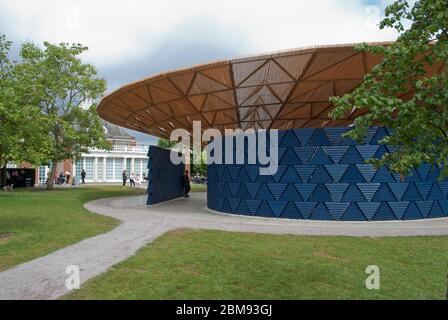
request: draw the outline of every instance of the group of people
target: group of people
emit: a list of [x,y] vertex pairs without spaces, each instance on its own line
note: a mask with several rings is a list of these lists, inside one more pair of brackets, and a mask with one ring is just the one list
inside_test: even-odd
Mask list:
[[124,170],[122,174],[123,183],[123,187],[125,187],[128,179],[129,178],[130,184],[130,186],[135,188],[136,186],[140,187],[141,183],[139,175],[136,175],[132,172],[130,176],[128,177],[128,175],[127,170]]

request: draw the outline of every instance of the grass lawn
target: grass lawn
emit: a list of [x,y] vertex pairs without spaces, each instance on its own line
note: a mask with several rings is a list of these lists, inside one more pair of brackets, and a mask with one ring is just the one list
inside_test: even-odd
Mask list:
[[206,192],[207,190],[207,185],[199,184],[191,184],[191,192]]
[[56,189],[49,191],[41,189],[16,190],[10,193],[0,194],[0,272],[10,267],[47,254],[56,250],[84,239],[113,229],[118,223],[115,219],[91,213],[83,208],[83,204],[92,200],[100,198],[136,194],[144,194],[145,190],[140,190],[128,188],[123,189],[119,186],[95,186],[95,187]]
[[[234,233],[214,231],[177,230],[164,235],[151,244],[140,250],[136,255],[117,265],[108,272],[88,282],[79,290],[66,297],[72,299],[444,299],[447,289],[448,237],[374,238],[329,237],[288,236]],[[377,265],[381,272],[381,289],[370,291],[365,288],[365,270],[368,265]]]

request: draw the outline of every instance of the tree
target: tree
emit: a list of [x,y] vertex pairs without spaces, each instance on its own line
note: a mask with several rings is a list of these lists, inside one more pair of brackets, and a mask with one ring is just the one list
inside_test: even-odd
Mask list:
[[52,188],[57,168],[57,163],[66,159],[74,159],[92,147],[109,149],[110,145],[106,140],[100,119],[97,114],[95,101],[103,94],[106,88],[105,80],[97,77],[97,72],[94,66],[82,62],[79,56],[88,49],[80,44],[71,44],[62,43],[55,45],[45,42],[43,50],[32,43],[25,43],[21,49],[22,64],[21,71],[32,77],[32,85],[28,96],[33,103],[38,106],[45,120],[43,124],[35,123],[45,127],[48,137],[48,142],[50,147],[48,161],[52,162],[51,177],[47,183],[47,188]]
[[9,161],[20,163],[26,161],[30,163],[40,163],[45,159],[48,154],[47,144],[45,142],[46,133],[43,126],[37,124],[45,122],[38,107],[32,104],[27,92],[31,86],[31,79],[27,73],[21,73],[20,62],[9,60],[9,53],[12,43],[6,39],[6,36],[0,34],[0,146],[0,162],[1,174],[0,185],[6,185],[6,166]]
[[169,149],[173,148],[177,143],[178,142],[168,140],[166,139],[159,138],[158,142],[158,146],[162,148]]
[[448,177],[448,72],[446,66],[448,59],[448,5],[446,0],[419,0],[411,7],[406,0],[397,0],[386,8],[385,18],[380,24],[380,28],[395,28],[400,34],[395,44],[384,46],[360,45],[359,50],[383,56],[383,61],[370,72],[359,87],[349,94],[331,99],[335,106],[330,116],[337,119],[341,118],[354,108],[367,110],[365,114],[356,118],[353,128],[346,135],[360,142],[366,134],[368,127],[379,124],[392,129],[390,135],[379,142],[394,146],[395,152],[386,153],[381,159],[373,159],[369,161],[377,166],[384,165],[403,175],[408,175],[412,169],[424,163],[428,163],[440,167],[442,177]]

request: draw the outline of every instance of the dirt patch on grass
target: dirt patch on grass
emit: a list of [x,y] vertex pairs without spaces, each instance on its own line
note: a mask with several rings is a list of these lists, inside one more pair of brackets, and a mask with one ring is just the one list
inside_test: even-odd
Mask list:
[[315,252],[314,255],[320,257],[336,261],[340,261],[343,262],[348,261],[345,259],[340,257],[334,256],[324,251],[318,251],[320,252]]
[[7,242],[12,239],[12,238],[14,235],[13,233],[9,232],[0,232],[0,244],[6,243]]

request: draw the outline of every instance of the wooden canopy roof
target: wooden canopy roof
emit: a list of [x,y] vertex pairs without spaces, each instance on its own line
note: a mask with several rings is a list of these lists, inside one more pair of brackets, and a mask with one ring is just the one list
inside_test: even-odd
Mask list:
[[[124,86],[103,98],[98,107],[98,113],[103,119],[118,125],[163,138],[169,138],[171,131],[176,128],[192,129],[192,122],[198,120],[202,122],[202,129],[215,128],[222,131],[227,128],[282,129],[309,127],[325,127],[346,126],[364,111],[358,110],[349,114],[342,120],[332,120],[327,116],[332,107],[328,97],[349,93],[361,83],[365,74],[381,61],[381,57],[354,50],[355,45],[345,45],[305,48],[206,64],[153,76]],[[387,43],[379,43],[376,45],[387,45]]]

